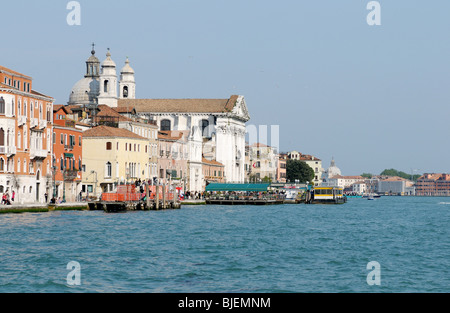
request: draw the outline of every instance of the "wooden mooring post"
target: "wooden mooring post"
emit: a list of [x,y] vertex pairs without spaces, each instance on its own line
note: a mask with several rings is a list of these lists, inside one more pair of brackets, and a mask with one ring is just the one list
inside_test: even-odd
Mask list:
[[159,200],[160,188],[159,190],[160,186],[158,184],[156,187],[156,194],[155,198],[156,210],[159,210]]

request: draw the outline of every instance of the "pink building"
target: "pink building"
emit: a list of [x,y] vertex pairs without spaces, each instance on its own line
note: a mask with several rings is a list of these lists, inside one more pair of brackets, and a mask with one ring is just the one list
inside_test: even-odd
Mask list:
[[187,180],[188,170],[188,152],[187,139],[188,131],[158,131],[159,148],[158,169],[158,181],[161,183],[168,183],[170,180],[175,186],[184,188]]

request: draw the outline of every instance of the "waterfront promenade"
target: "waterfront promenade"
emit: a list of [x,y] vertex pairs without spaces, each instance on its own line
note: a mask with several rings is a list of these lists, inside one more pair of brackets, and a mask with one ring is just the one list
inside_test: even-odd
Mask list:
[[88,202],[75,202],[73,203],[64,203],[55,205],[35,203],[33,204],[23,204],[1,205],[0,208],[0,214],[15,213],[22,213],[45,212],[55,211],[78,210],[88,210]]

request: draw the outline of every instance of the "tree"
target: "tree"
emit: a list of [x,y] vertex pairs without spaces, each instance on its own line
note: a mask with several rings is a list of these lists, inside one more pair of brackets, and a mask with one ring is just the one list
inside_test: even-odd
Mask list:
[[291,182],[295,182],[297,180],[301,183],[311,182],[314,180],[315,174],[313,169],[306,163],[302,161],[296,160],[287,160],[286,170],[286,174],[287,180]]
[[406,179],[415,181],[422,176],[420,175],[414,175],[410,174],[394,169],[386,169],[379,175],[384,176],[397,176]]
[[365,178],[371,179],[374,175],[369,173],[368,173],[364,173],[360,175]]

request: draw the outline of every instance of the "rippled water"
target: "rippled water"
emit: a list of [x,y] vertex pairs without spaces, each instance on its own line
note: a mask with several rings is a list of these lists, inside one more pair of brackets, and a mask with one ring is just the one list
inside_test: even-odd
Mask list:
[[[385,197],[374,201],[362,199],[349,199],[349,203],[340,206],[302,205],[220,207],[216,206],[187,206],[175,211],[139,212],[120,214],[106,214],[102,212],[59,212],[36,214],[0,215],[0,292],[190,292],[276,293],[281,292],[450,292],[450,200],[446,198],[417,198]],[[81,264],[81,286],[67,286],[67,264],[73,260]],[[368,286],[366,264],[376,260],[381,266],[381,286]]]

